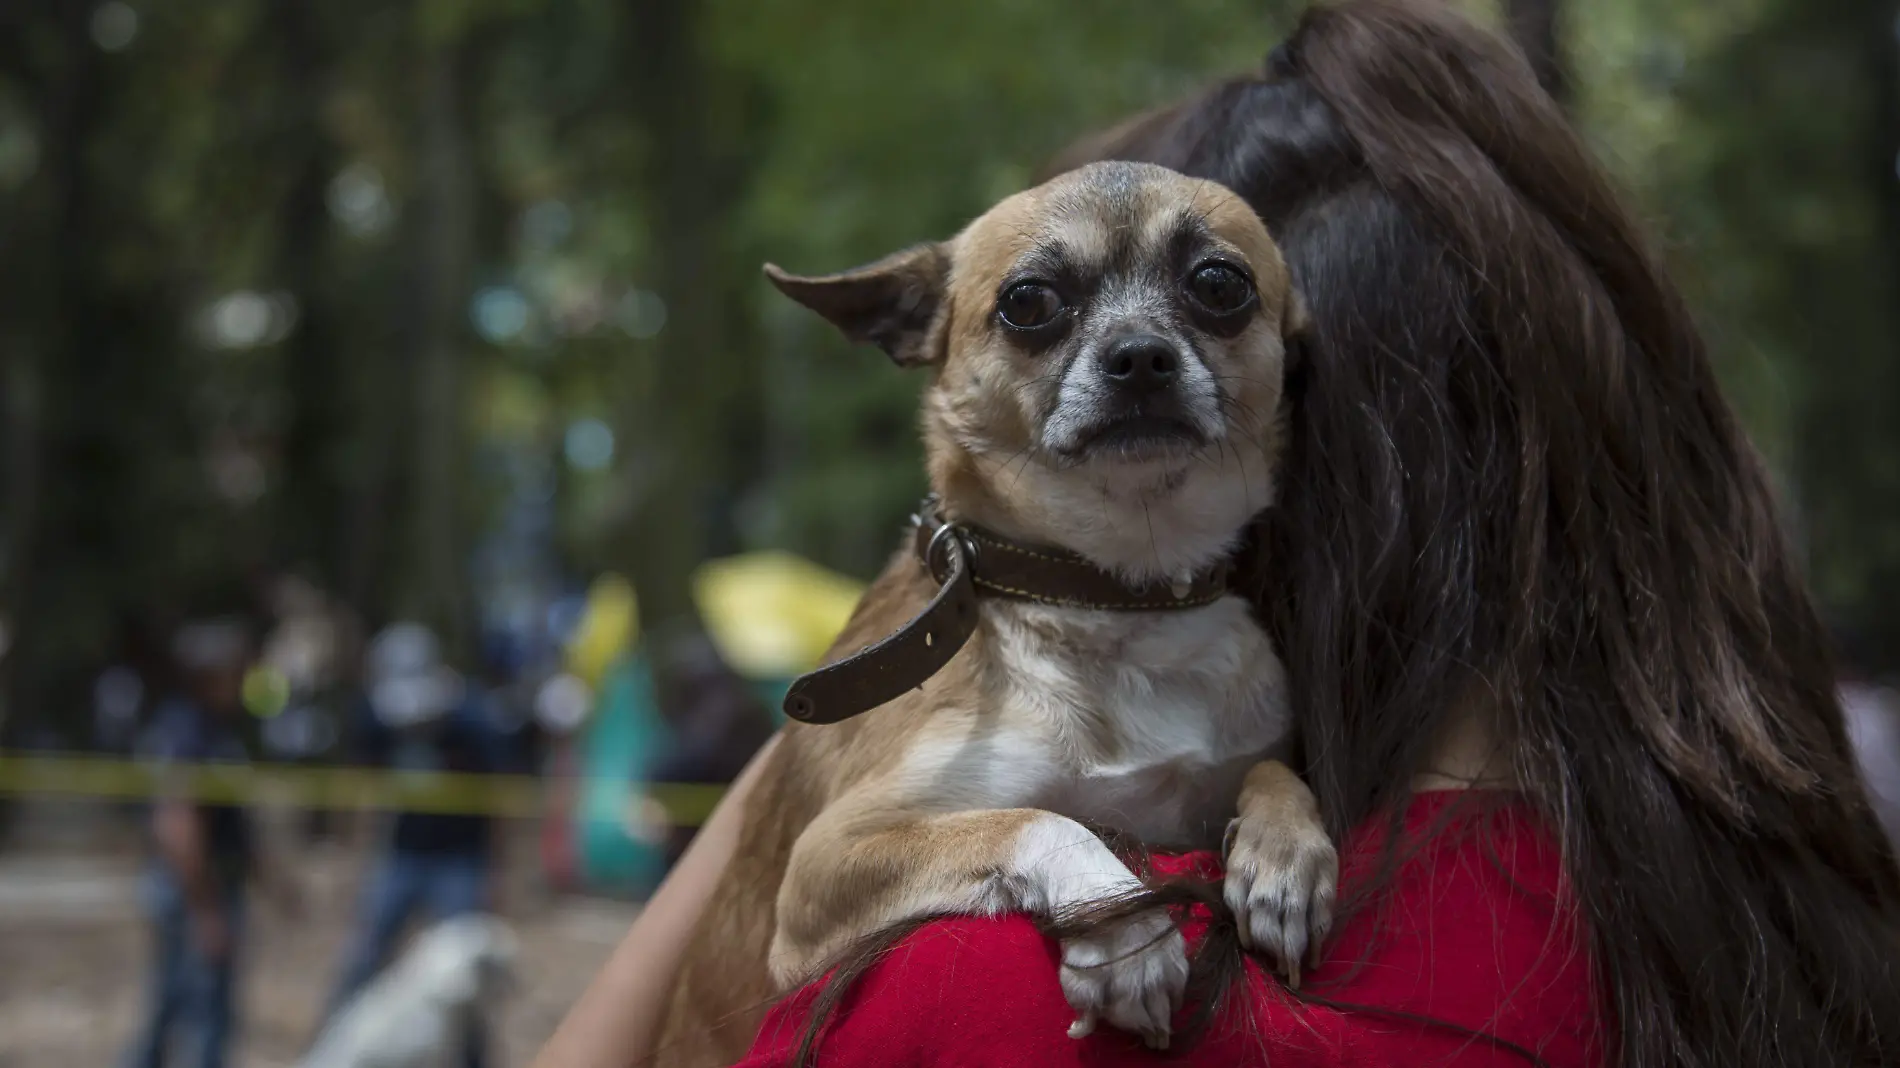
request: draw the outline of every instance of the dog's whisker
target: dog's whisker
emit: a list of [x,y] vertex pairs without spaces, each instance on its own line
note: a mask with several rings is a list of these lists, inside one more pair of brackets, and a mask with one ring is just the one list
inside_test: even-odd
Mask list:
[[1011,483],[1011,492],[1014,493],[1022,478],[1027,472],[1034,459],[1033,453],[1034,445],[1024,447],[1020,454],[1022,463]]

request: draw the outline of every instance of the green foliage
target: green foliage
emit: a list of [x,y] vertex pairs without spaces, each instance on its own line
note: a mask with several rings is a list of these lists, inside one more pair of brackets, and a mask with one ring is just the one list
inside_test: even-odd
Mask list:
[[[136,35],[114,51],[101,47],[92,5],[20,0],[0,12],[0,347],[7,355],[0,611],[32,620],[8,691],[49,700],[107,654],[124,615],[230,602],[257,568],[298,566],[349,597],[372,621],[398,612],[473,613],[441,588],[467,583],[469,548],[519,504],[507,463],[557,469],[558,555],[572,576],[612,566],[634,571],[649,608],[678,613],[691,564],[711,553],[781,545],[862,576],[877,568],[922,486],[913,417],[919,380],[838,339],[759,280],[766,259],[803,272],[838,269],[957,229],[1073,137],[1259,61],[1296,16],[1293,2],[1070,3],[999,0],[905,7],[871,0],[188,0],[135,4]],[[1728,390],[1803,508],[1821,590],[1846,616],[1893,630],[1900,589],[1900,433],[1884,410],[1896,392],[1894,126],[1891,28],[1858,0],[1601,0],[1565,7],[1565,42],[1584,128],[1651,215],[1712,328]],[[237,290],[294,297],[296,324],[252,345],[207,345],[206,309]],[[562,460],[563,436],[582,417],[615,430],[614,462],[596,471]],[[1496,1],[1468,0],[1462,7],[1495,19]]]
[[1890,660],[1900,656],[1900,619],[1891,607],[1900,595],[1900,428],[1890,411],[1900,392],[1900,323],[1895,314],[1900,280],[1900,178],[1894,170],[1900,142],[1900,51],[1892,7],[1858,0],[1719,0],[1670,7],[1618,0],[1577,25],[1577,52],[1592,74],[1584,115],[1614,161],[1661,219],[1677,267],[1703,310],[1729,393],[1786,485],[1804,534],[1816,590],[1839,623],[1859,631]]

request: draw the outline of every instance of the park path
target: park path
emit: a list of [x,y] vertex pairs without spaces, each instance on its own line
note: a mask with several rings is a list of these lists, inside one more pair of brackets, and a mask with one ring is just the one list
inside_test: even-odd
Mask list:
[[[139,904],[141,857],[135,837],[90,831],[81,835],[45,836],[0,851],[0,1068],[111,1068],[141,1021],[150,951]],[[333,844],[297,851],[296,870],[307,895],[304,915],[294,921],[261,904],[253,912],[243,996],[244,1024],[231,1068],[285,1068],[294,1064],[314,1028],[315,1014],[339,963],[363,851]],[[548,894],[535,890],[532,874],[517,864],[503,905],[522,938],[522,985],[498,1024],[499,1066],[525,1066],[638,912],[635,904]],[[524,861],[533,856],[531,843],[509,851]]]

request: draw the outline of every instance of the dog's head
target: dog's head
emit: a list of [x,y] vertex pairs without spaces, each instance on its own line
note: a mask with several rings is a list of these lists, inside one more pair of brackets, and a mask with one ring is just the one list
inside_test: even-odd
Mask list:
[[441,921],[423,932],[406,955],[406,982],[413,982],[439,1001],[460,1005],[492,1001],[513,988],[518,942],[508,925],[498,917],[482,914],[464,914]]
[[1304,323],[1283,260],[1256,214],[1227,188],[1146,164],[1100,162],[1003,201],[950,241],[914,247],[853,271],[810,279],[766,268],[779,289],[828,318],[853,340],[877,344],[900,365],[935,369],[923,406],[932,484],[952,514],[1016,536],[1063,545],[1131,578],[1173,577],[1205,566],[1230,548],[1248,519],[1271,501],[1286,342]]

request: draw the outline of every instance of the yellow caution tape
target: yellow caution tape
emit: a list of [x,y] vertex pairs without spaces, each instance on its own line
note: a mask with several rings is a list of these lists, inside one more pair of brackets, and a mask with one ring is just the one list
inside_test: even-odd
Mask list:
[[[396,771],[355,767],[302,767],[206,763],[178,764],[75,755],[0,753],[0,796],[34,796],[109,801],[178,796],[210,804],[270,804],[313,809],[402,811],[523,818],[548,815],[551,792],[564,787],[583,788],[582,780],[515,775]],[[714,784],[629,783],[629,791],[659,803],[674,826],[699,826],[709,815],[726,788]]]

